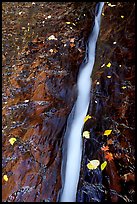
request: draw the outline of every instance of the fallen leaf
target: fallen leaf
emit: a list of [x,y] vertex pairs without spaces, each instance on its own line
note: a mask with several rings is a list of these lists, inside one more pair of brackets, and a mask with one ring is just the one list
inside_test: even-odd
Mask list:
[[123,14],[122,16],[121,14],[121,18],[124,18]]
[[93,170],[97,168],[99,166],[100,162],[99,160],[92,160],[87,164],[87,168],[90,170]]
[[97,81],[97,83],[95,84],[99,85],[101,83]]
[[112,153],[107,152],[105,156],[105,158],[109,161],[113,160],[114,159]]
[[48,50],[52,53],[53,53],[53,49]]
[[117,6],[115,5],[113,5],[110,3],[108,3],[108,6],[113,7]]
[[8,181],[8,176],[6,175],[4,175],[3,178],[5,181]]
[[112,139],[108,139],[110,140],[107,140],[107,144],[109,145],[113,144],[113,140]]
[[102,64],[101,67],[104,67],[105,65],[106,64]]
[[123,89],[124,89],[128,88],[125,86],[120,87]]
[[70,43],[70,46],[71,48],[75,46],[75,44],[74,43]]
[[105,146],[101,147],[102,152],[103,151],[105,151],[109,150],[109,147],[108,146]]
[[92,117],[89,115],[87,115],[84,119],[84,123],[89,119]]
[[108,74],[107,78],[111,78],[110,74],[109,76]]
[[16,138],[10,138],[9,141],[12,146],[16,141]]
[[83,133],[83,137],[87,138],[86,139],[90,138],[90,132],[88,131],[84,131]]
[[26,103],[30,101],[28,100],[23,101]]
[[71,24],[71,22],[66,22],[66,24]]
[[103,172],[104,169],[107,165],[107,161],[104,161],[101,165],[101,169]]
[[109,69],[111,67],[111,63],[110,62],[106,65]]
[[107,136],[111,134],[112,130],[105,130],[104,134],[102,134]]
[[74,43],[75,39],[76,38],[71,38],[70,41],[72,43]]
[[58,39],[54,37],[56,36],[52,35],[48,37],[48,40],[56,40]]
[[46,18],[51,18],[51,15],[50,15]]
[[79,48],[78,47],[79,52],[81,52],[83,51]]
[[104,16],[104,13],[102,13],[102,16]]

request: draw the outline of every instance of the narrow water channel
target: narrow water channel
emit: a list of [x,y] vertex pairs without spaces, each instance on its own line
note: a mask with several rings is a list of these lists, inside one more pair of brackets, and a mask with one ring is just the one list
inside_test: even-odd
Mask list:
[[78,77],[77,86],[78,93],[76,102],[69,116],[65,135],[64,136],[63,150],[62,171],[62,186],[63,184],[59,197],[59,201],[62,202],[75,202],[76,200],[77,187],[78,185],[80,169],[81,164],[82,146],[82,131],[84,123],[84,118],[86,115],[88,110],[90,98],[91,80],[91,76],[94,64],[95,58],[96,45],[100,27],[101,15],[102,9],[105,3],[101,2],[97,4],[95,14],[94,26],[89,37],[87,48],[86,58],[85,59],[86,63],[82,64],[80,68]]

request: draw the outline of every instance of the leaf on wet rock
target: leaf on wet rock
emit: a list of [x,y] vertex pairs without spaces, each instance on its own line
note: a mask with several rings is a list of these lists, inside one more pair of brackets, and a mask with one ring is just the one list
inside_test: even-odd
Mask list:
[[52,35],[48,37],[48,40],[56,40],[58,39],[54,37],[56,36]]
[[53,53],[53,49],[48,50],[52,53]]
[[125,86],[120,87],[123,89],[124,89],[128,88]]
[[4,175],[3,178],[7,183],[8,180],[8,176],[6,175]]
[[108,146],[105,146],[101,147],[101,150],[104,151],[108,151],[109,149],[109,147]]
[[51,15],[50,15],[46,18],[51,18]]
[[83,133],[83,137],[85,137],[87,139],[91,138],[90,137],[90,132],[88,131],[84,131]]
[[107,161],[104,161],[101,165],[101,170],[103,171],[107,165]]
[[9,141],[12,146],[16,141],[16,138],[10,138]]
[[84,119],[84,123],[89,119],[92,117],[89,115],[87,115]]
[[104,67],[105,65],[106,64],[102,64],[101,67]]
[[105,130],[104,134],[102,134],[107,136],[111,134],[112,130]]
[[110,62],[106,65],[109,69],[111,67],[111,63]]
[[97,168],[100,164],[100,161],[98,160],[91,160],[87,165],[87,167],[89,170],[93,170]]
[[71,48],[75,46],[75,44],[74,43],[70,43],[70,46]]
[[75,39],[76,38],[71,38],[70,41],[72,43],[74,43]]
[[105,158],[109,161],[113,160],[114,159],[112,153],[108,152],[107,152],[105,156]]
[[110,145],[114,143],[112,139],[108,139],[110,140],[107,140],[107,144]]
[[111,7],[115,7],[117,5],[113,5],[110,3],[108,3],[108,6]]

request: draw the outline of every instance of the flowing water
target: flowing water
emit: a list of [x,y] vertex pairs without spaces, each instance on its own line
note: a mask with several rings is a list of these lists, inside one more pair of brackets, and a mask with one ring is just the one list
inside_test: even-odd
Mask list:
[[102,2],[101,2],[97,4],[95,17],[94,26],[90,36],[89,35],[89,40],[87,48],[87,55],[86,62],[83,67],[83,63],[82,65],[79,72],[77,85],[78,89],[78,94],[76,102],[74,106],[68,119],[68,122],[65,135],[64,136],[63,152],[62,171],[62,182],[63,186],[60,193],[60,199],[59,197],[60,202],[75,202],[76,200],[77,185],[78,185],[80,169],[81,164],[82,146],[82,135],[81,137],[84,122],[84,118],[86,115],[88,110],[90,98],[91,80],[91,78],[90,78],[94,64],[95,58],[96,44],[99,32],[100,22],[101,18],[101,14],[104,3]]

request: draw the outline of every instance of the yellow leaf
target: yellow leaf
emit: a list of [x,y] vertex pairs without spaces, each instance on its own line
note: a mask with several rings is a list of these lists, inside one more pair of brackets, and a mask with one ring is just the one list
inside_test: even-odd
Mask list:
[[4,175],[3,178],[5,181],[8,181],[8,176],[6,175]]
[[89,115],[87,115],[84,119],[84,123],[89,119],[92,117]]
[[122,16],[121,14],[121,18],[124,18],[123,14]]
[[102,16],[104,16],[104,13],[102,13]]
[[71,24],[71,22],[66,22],[66,24]]
[[122,86],[122,89],[126,89],[126,86]]
[[105,130],[104,135],[106,135],[107,136],[111,134],[112,130]]
[[107,161],[104,161],[101,165],[101,170],[103,171],[107,164]]
[[99,160],[92,160],[87,164],[87,168],[91,170],[93,170],[97,168],[99,166],[100,162]]
[[108,74],[107,78],[111,78],[110,74],[109,76]]
[[110,3],[108,3],[108,6],[113,7],[117,6],[115,5],[113,5]]
[[48,37],[48,40],[56,40],[58,39],[54,37],[56,36],[52,35]]
[[106,65],[109,69],[110,68],[111,64],[110,62]]
[[53,53],[53,49],[48,50],[52,53]]
[[10,138],[9,141],[12,146],[15,142],[17,140],[15,139],[17,138]]
[[83,137],[87,138],[86,139],[90,138],[90,132],[88,131],[84,131],[83,133]]

